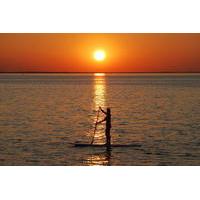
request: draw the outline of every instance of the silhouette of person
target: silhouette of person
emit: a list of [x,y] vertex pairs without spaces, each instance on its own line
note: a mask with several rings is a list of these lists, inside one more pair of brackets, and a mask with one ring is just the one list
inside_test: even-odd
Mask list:
[[109,108],[107,108],[107,111],[105,111],[100,107],[99,106],[100,111],[106,115],[106,117],[102,120],[96,123],[99,124],[105,121],[106,121],[106,127],[105,131],[106,141],[106,145],[109,146],[111,145],[111,137],[110,133],[111,125],[111,109]]

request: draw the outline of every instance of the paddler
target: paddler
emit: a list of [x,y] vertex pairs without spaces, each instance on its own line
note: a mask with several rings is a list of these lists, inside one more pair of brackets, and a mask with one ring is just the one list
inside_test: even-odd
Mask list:
[[99,124],[105,121],[106,121],[106,127],[105,131],[106,141],[106,145],[109,146],[111,145],[111,137],[110,133],[111,127],[111,109],[109,108],[107,108],[107,111],[105,111],[100,107],[99,106],[100,111],[104,114],[106,115],[104,119],[96,123]]

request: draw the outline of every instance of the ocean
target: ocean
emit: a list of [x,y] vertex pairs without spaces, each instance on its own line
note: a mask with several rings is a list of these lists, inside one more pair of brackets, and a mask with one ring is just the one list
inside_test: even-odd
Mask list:
[[[0,165],[65,165],[69,166],[92,165],[118,165],[122,166],[127,165],[131,166],[140,165],[200,165],[200,74],[146,73],[82,73],[1,73],[0,78]],[[99,125],[94,136],[94,127],[97,116],[97,112],[99,105],[104,109],[110,106],[112,117],[112,127],[111,132],[113,144],[121,144],[125,146],[108,148],[104,147],[74,147],[74,142],[90,143],[93,135],[95,144],[103,144],[105,140],[105,124]],[[99,121],[104,118],[104,114],[100,113]],[[138,147],[130,146],[137,143]]]

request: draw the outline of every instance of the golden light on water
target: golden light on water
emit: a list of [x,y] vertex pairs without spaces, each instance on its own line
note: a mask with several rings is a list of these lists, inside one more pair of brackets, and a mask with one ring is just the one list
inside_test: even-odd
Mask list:
[[[94,89],[93,106],[93,110],[97,111],[99,108],[100,105],[103,109],[105,109],[106,103],[106,89],[105,74],[103,73],[95,73],[94,76]],[[104,124],[99,124],[96,131],[95,138],[95,143],[105,143],[105,128]],[[98,120],[100,120],[104,118],[105,117],[100,111],[100,114]],[[95,125],[97,118],[97,117],[95,114],[93,118],[93,122]],[[97,115],[97,112],[96,113]]]
[[98,110],[99,106],[104,107],[105,107],[105,92],[106,94],[105,85],[105,74],[103,73],[95,73],[94,76],[94,109],[97,110]]
[[98,77],[105,76],[105,73],[94,73],[94,76],[100,76]]
[[109,149],[104,150],[103,152],[91,155],[86,159],[86,164],[90,166],[100,166],[104,165],[107,166],[111,165],[111,150]]
[[[94,80],[93,101],[92,109],[94,110],[94,114],[92,118],[93,122],[93,124],[95,124],[97,119],[97,111],[99,110],[99,106],[100,106],[104,109],[106,109],[106,77],[105,73],[94,73]],[[111,154],[111,150],[110,149],[106,149],[102,151],[102,152],[90,155],[85,159],[85,164],[93,166],[94,165],[110,165]],[[99,124],[97,127],[94,139],[94,144],[105,144],[105,124]],[[100,114],[98,120],[98,121],[102,120],[105,116],[105,115],[100,112]],[[93,136],[93,134],[94,128],[88,136]]]

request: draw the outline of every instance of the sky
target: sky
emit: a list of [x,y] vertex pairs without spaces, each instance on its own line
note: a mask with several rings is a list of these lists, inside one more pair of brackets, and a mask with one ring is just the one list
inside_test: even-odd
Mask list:
[[[147,33],[141,34],[118,34],[114,33],[106,34],[58,34],[46,33],[40,34],[34,33],[24,34],[18,33],[16,34],[10,33],[8,34],[0,34],[0,72],[200,72],[200,34],[185,34],[181,33],[173,34],[151,34]],[[94,58],[94,52],[101,49],[105,54],[105,60],[99,61]]]

